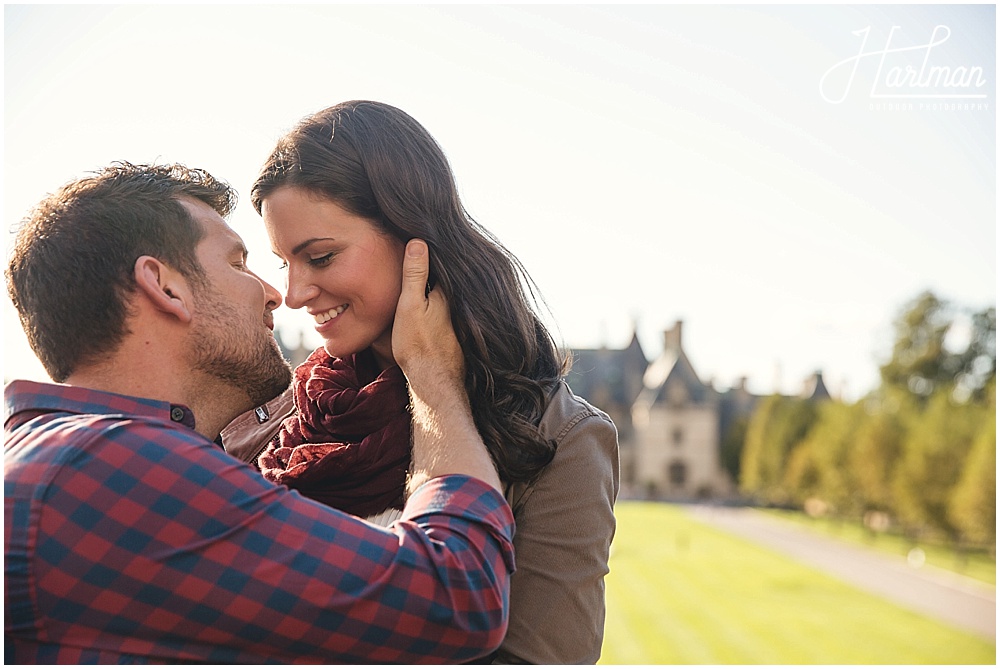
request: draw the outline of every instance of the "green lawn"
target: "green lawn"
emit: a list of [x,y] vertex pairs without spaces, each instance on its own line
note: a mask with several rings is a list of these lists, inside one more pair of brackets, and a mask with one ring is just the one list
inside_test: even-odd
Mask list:
[[612,550],[611,571],[607,579],[607,619],[602,664],[995,664],[995,644],[900,608],[767,550],[698,523],[683,512],[682,507],[654,503],[623,501],[617,505],[618,529]]
[[[827,518],[812,518],[802,512],[778,510],[764,510],[771,516],[821,534],[825,536],[872,548],[884,553],[905,557],[914,546],[908,539],[897,534],[887,533],[874,534],[868,531],[858,522],[850,522]],[[964,555],[958,555],[954,549],[930,542],[921,542],[918,547],[924,551],[926,564],[958,573],[991,584],[996,584],[996,562],[983,550],[968,552]]]

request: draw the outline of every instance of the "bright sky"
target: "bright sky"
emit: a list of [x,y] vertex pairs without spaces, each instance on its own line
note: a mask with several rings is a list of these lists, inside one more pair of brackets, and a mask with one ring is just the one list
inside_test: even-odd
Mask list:
[[[891,323],[902,304],[924,289],[977,310],[996,303],[996,18],[994,6],[604,6],[584,5],[178,6],[4,6],[4,220],[9,231],[46,192],[115,160],[185,162],[228,180],[244,197],[230,222],[249,244],[251,267],[279,289],[285,283],[248,195],[255,174],[277,138],[302,116],[347,99],[374,99],[397,105],[423,123],[443,146],[454,168],[467,209],[521,258],[538,285],[564,342],[570,347],[626,346],[635,323],[648,358],[662,352],[662,330],[683,319],[686,352],[700,376],[723,389],[744,375],[755,392],[797,392],[808,373],[821,368],[831,390],[855,399],[877,384],[879,361],[891,345]],[[13,309],[4,296],[4,377],[47,378],[26,344]],[[275,317],[288,339],[319,343],[307,318],[282,306]]]

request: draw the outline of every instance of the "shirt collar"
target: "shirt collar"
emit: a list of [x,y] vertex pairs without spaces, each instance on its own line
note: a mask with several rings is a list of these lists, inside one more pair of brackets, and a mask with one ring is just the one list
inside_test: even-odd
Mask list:
[[82,387],[22,380],[14,380],[6,386],[4,392],[5,414],[4,418],[5,426],[18,414],[30,411],[35,414],[54,411],[84,414],[122,414],[149,417],[181,424],[195,430],[195,418],[191,409],[184,405],[100,391]]

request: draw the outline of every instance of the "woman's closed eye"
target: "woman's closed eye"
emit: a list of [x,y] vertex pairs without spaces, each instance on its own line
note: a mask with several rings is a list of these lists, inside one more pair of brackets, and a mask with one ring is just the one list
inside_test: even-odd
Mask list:
[[[324,267],[330,263],[336,255],[336,252],[332,251],[319,256],[308,258],[305,260],[310,266],[317,267]],[[287,270],[289,266],[288,261],[279,257],[281,261],[279,267],[280,270]]]
[[320,256],[308,259],[308,263],[312,266],[317,267],[323,267],[329,264],[335,256],[335,252],[331,252]]

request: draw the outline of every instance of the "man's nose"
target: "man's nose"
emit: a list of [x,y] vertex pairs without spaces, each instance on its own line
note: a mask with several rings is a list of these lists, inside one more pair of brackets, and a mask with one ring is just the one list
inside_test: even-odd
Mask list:
[[258,277],[264,288],[266,300],[266,308],[271,311],[276,310],[282,303],[282,297],[280,291],[279,291],[269,283]]

